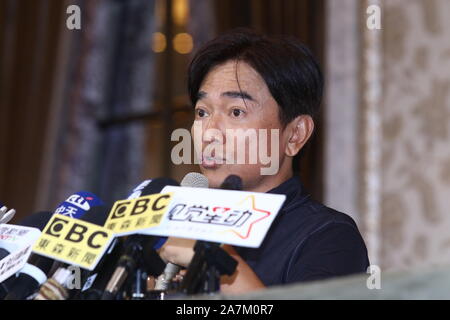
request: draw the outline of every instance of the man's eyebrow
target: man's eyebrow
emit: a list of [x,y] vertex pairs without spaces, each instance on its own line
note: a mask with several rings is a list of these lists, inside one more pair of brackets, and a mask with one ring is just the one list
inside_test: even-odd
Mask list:
[[233,98],[238,98],[252,101],[256,101],[255,100],[250,94],[245,91],[226,91],[221,94],[221,96]]
[[197,94],[197,100],[200,100],[206,97],[207,95],[207,93],[203,91],[199,91]]
[[[222,97],[237,98],[244,99],[252,101],[256,101],[255,100],[250,94],[245,91],[226,91],[221,94]],[[197,100],[200,100],[206,98],[207,94],[207,92],[203,91],[199,91],[197,95]]]

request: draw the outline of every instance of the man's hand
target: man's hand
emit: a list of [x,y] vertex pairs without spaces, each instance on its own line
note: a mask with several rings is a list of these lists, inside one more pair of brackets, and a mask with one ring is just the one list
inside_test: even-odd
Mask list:
[[[239,256],[232,246],[225,245],[221,247],[231,256],[238,261],[238,264],[235,273],[231,276],[222,276],[221,281],[221,291],[226,294],[242,294],[258,290],[265,289],[264,285],[247,263]],[[162,259],[166,262],[170,262],[184,267],[188,267],[194,255],[193,247],[194,247],[196,240],[176,238],[169,237],[165,244],[161,248],[159,253]]]
[[248,264],[241,258],[232,246],[228,245],[224,245],[222,248],[231,256],[235,259],[238,263],[235,273],[231,276],[223,276],[221,279],[221,291],[225,294],[235,295],[238,294],[243,294],[254,291],[260,290],[265,288],[265,286]]
[[194,255],[194,251],[193,248],[195,244],[196,240],[177,238],[169,237],[165,244],[161,248],[159,252],[160,256],[166,263],[169,262],[176,264],[180,266],[187,267],[191,261]]

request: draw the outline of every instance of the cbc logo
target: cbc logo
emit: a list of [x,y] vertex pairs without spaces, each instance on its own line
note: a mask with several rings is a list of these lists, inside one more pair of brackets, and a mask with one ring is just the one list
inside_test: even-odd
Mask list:
[[66,219],[55,217],[50,225],[44,233],[55,238],[62,239],[74,243],[86,243],[87,246],[93,249],[97,249],[101,247],[104,242],[104,240],[108,238],[108,233],[100,230],[95,231],[84,225],[80,223],[76,222],[72,222],[68,219]]
[[134,200],[128,201],[118,201],[113,209],[111,219],[117,219],[122,218],[126,216],[130,216],[130,217],[139,215],[149,211],[156,212],[163,210],[167,207],[167,201],[163,201],[171,198],[170,194],[162,194],[164,195],[153,196],[149,196]]

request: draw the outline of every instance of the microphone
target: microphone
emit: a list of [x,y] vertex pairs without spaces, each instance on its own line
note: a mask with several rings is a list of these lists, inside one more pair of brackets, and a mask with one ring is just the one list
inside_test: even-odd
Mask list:
[[107,284],[115,270],[116,264],[120,258],[123,252],[124,248],[123,246],[124,242],[120,239],[116,239],[109,250],[108,249],[107,255],[100,260],[99,265],[95,270],[88,272],[88,274],[84,276],[83,284],[81,289],[75,297],[74,299],[87,300],[100,300]]
[[89,192],[84,191],[80,191],[70,196],[58,206],[54,213],[59,214],[65,215],[72,218],[80,219],[88,212],[93,208],[99,206],[105,206],[102,200],[94,194]]
[[[125,281],[131,273],[138,269],[141,262],[142,264],[141,258],[145,248],[150,248],[148,255],[144,254],[145,259],[144,260],[149,268],[151,265],[159,275],[163,270],[162,269],[158,270],[158,265],[163,268],[163,264],[161,258],[157,255],[152,254],[154,250],[153,248],[159,239],[151,236],[141,235],[132,235],[127,238],[124,245],[124,251],[118,262],[113,274],[107,284],[101,299],[104,300],[113,300],[122,287]],[[135,192],[130,196],[134,197],[138,197],[142,195],[149,195],[157,193],[160,193],[163,188],[168,185],[178,185],[178,183],[172,179],[164,178],[158,178],[152,180],[144,187],[140,193]]]
[[209,182],[207,178],[202,174],[196,172],[192,172],[185,175],[180,184],[180,186],[184,187],[203,188],[208,188],[209,186]]
[[[195,294],[203,292],[210,293],[220,290],[220,276],[225,274],[232,275],[236,268],[238,262],[222,249],[219,244],[198,240],[194,247],[195,254],[189,266],[186,274],[181,285],[181,290],[187,294]],[[220,186],[220,189],[242,191],[242,180],[239,176],[233,175],[229,175]]]
[[8,210],[8,208],[1,203],[0,204],[0,224],[5,224],[9,222],[14,216],[16,212],[15,209],[12,209]]
[[[42,214],[47,214],[44,212],[38,212],[32,216],[32,219],[29,219],[20,224],[21,226],[30,227],[34,227],[42,230],[49,219],[46,218],[42,219]],[[13,275],[1,282],[0,287],[0,300],[3,300],[5,296],[9,293],[16,279],[16,275]],[[6,242],[1,243],[0,252],[0,260],[8,256],[11,252],[15,250],[14,246],[10,245]],[[2,214],[8,212],[6,206],[0,205]],[[39,219],[35,218],[38,217]]]
[[[32,253],[26,265],[21,271],[14,283],[12,289],[5,298],[5,300],[20,300],[30,298],[30,296],[36,292],[43,283],[47,281],[47,274],[51,271],[55,260]],[[92,208],[100,205],[104,205],[102,200],[92,193],[83,191],[81,191],[71,195],[57,207],[54,214],[62,214],[74,218],[81,218]],[[28,223],[37,223],[34,227],[38,228],[42,231],[50,219],[53,214],[51,213],[47,213],[41,217],[30,217]]]
[[[166,266],[163,273],[157,279],[155,285],[155,291],[161,290],[162,291],[168,290],[172,280],[175,276],[181,269],[181,267],[175,264],[169,262]],[[205,175],[195,172],[191,172],[186,175],[183,179],[180,184],[183,187],[206,188],[210,187],[209,186],[209,182]]]
[[[4,280],[0,283],[0,300],[3,300],[5,296],[9,293],[10,289],[16,278],[17,277],[13,274],[8,278]],[[6,242],[1,242],[0,240],[0,261],[8,256],[11,252],[15,250],[15,246]]]
[[[40,288],[39,291],[34,300],[66,300],[69,296],[69,286],[68,284],[72,278],[73,274],[68,268],[69,265],[64,263],[60,263],[52,277],[44,282]],[[82,215],[79,219],[80,220],[102,226],[106,221],[109,210],[112,206],[99,205],[94,207]],[[93,272],[99,271],[105,259],[101,259]],[[106,252],[111,252],[114,248],[116,241],[111,244],[111,248]]]
[[[20,274],[13,278],[13,281],[10,282],[7,289],[8,292],[4,299],[7,300],[20,300],[25,298],[34,293],[34,292],[46,279],[46,275],[50,270],[53,263],[52,259],[45,258],[35,254],[31,254],[25,266],[20,270]],[[24,226],[37,228],[42,231],[53,214],[50,212],[39,212],[30,216],[19,224]]]
[[170,289],[170,284],[173,278],[177,275],[181,268],[181,267],[175,264],[169,262],[165,267],[163,273],[158,277],[156,281],[154,290],[157,291],[165,291],[169,289]]
[[87,212],[80,220],[94,224],[101,226],[103,226],[105,223],[108,217],[108,213],[109,213],[112,207],[112,205],[100,205],[95,207],[94,207]]
[[[116,268],[117,261],[119,260],[124,250],[123,241],[116,239],[116,240],[107,251],[107,256],[103,257],[96,269],[87,273],[84,277],[82,289],[78,293],[77,298],[85,300],[96,300],[101,299],[103,293]],[[128,197],[128,199],[132,199],[140,197],[144,193],[148,193],[146,187],[153,181],[152,186],[155,186],[157,190],[159,188],[155,185],[160,183],[159,179],[155,180],[145,180],[133,189],[131,193]],[[104,225],[108,217],[108,212],[112,209],[111,208],[104,214],[98,214],[103,218],[101,221],[97,219],[98,224]],[[173,181],[166,181],[167,184],[176,184],[176,182],[172,180]],[[144,259],[148,256],[144,255]],[[96,215],[95,212],[92,216]]]
[[[3,300],[4,298],[8,293],[10,289],[10,287],[14,281],[15,280],[15,276],[14,275],[12,276],[0,283],[0,300]],[[0,261],[4,258],[8,256],[10,253],[11,252],[6,249],[2,248],[0,248]]]
[[45,227],[53,215],[55,213],[48,211],[40,211],[26,217],[19,222],[18,225],[28,227],[33,227],[38,229],[42,231]]
[[117,293],[121,290],[122,286],[127,278],[133,271],[137,269],[138,261],[143,249],[142,243],[148,239],[149,237],[142,235],[137,235],[129,237],[126,241],[124,245],[125,247],[124,251],[120,257],[116,267],[113,274],[107,284],[104,292],[101,298],[103,300],[111,300],[115,299]]
[[227,190],[243,191],[243,185],[242,180],[239,176],[235,175],[229,175],[220,186],[220,189]]

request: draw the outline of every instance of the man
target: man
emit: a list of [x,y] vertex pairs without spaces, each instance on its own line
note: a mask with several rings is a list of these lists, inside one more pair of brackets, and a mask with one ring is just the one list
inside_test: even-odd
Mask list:
[[[354,221],[349,217],[312,200],[293,172],[293,159],[304,147],[314,131],[314,117],[317,113],[321,102],[323,87],[323,79],[319,66],[307,48],[293,39],[284,37],[268,37],[246,30],[238,29],[212,40],[197,52],[189,67],[188,84],[190,98],[195,109],[195,120],[192,128],[195,146],[202,151],[201,172],[207,177],[212,188],[218,188],[228,175],[233,174],[242,178],[244,190],[248,191],[284,194],[288,197],[260,247],[256,249],[223,246],[239,263],[234,276],[222,278],[221,289],[224,293],[243,293],[275,285],[316,280],[366,271],[369,264],[366,247]],[[249,147],[254,142],[259,142],[258,149],[264,146],[254,136],[248,136],[244,141],[246,152],[243,163],[236,163],[236,148],[228,148],[230,140],[239,141],[239,134],[229,135],[239,129],[259,131],[265,129],[276,137],[276,144],[268,143],[272,137],[267,138],[265,148],[272,155],[276,155],[276,171],[262,175],[262,169],[268,166],[259,159],[255,162],[250,161]],[[194,241],[170,238],[159,252],[163,259],[186,267],[192,258]],[[195,130],[202,130],[200,135],[195,134]]]

